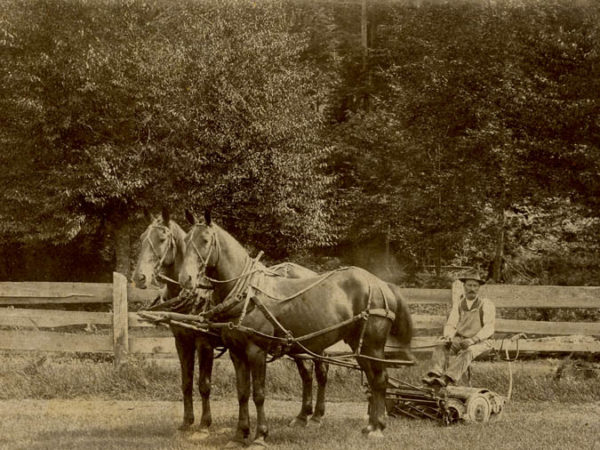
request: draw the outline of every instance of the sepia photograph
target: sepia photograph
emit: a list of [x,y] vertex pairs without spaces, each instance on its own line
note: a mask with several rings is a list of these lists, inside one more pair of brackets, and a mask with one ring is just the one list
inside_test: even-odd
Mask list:
[[277,450],[416,449],[600,449],[600,0],[0,0],[0,450],[222,449]]

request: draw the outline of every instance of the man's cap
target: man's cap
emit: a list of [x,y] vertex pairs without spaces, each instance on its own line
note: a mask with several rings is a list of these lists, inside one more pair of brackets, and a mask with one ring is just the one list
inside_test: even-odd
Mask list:
[[470,271],[469,271],[462,274],[458,278],[461,282],[465,283],[468,280],[472,280],[477,281],[480,285],[485,284],[485,282],[480,276],[478,272],[474,270]]

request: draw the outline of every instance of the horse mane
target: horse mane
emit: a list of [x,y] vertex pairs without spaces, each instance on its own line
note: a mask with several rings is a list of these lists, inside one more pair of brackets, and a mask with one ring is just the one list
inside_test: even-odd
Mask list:
[[[214,227],[216,234],[216,236],[219,240],[222,237],[226,238],[230,243],[229,245],[232,250],[241,252],[245,253],[250,258],[249,252],[236,238],[231,235],[228,231],[221,227],[212,220],[210,227]],[[220,244],[224,244],[221,241]]]

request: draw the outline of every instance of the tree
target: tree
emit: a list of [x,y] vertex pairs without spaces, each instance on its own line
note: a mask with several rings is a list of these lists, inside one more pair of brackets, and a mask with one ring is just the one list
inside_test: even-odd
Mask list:
[[[354,114],[338,128],[338,162],[352,161],[341,177],[348,188],[348,204],[356,205],[347,220],[364,234],[377,235],[390,225],[394,239],[401,247],[415,251],[418,246],[434,247],[445,258],[460,253],[464,237],[477,230],[490,210],[495,217],[496,231],[484,252],[493,253],[497,268],[502,257],[505,232],[504,217],[508,209],[525,201],[541,202],[548,197],[582,195],[584,186],[597,188],[594,171],[598,163],[596,111],[598,106],[596,33],[598,9],[590,6],[577,8],[559,1],[543,5],[499,5],[490,7],[466,3],[429,5],[418,8],[389,8],[388,19],[380,24],[369,64],[371,82],[369,90],[371,108]],[[584,164],[588,167],[586,181],[578,180],[574,168],[583,169]],[[582,81],[591,73],[590,88]]]
[[94,233],[103,222],[109,223],[114,233],[118,270],[127,273],[130,229],[141,209],[163,203],[182,208],[189,206],[218,206],[226,222],[247,241],[279,255],[295,248],[327,243],[332,237],[327,225],[328,210],[322,199],[330,181],[319,171],[325,147],[320,140],[321,119],[314,109],[325,94],[317,82],[321,76],[307,64],[304,53],[310,43],[309,34],[294,27],[299,16],[288,13],[282,1],[242,4],[235,2],[186,2],[176,5],[166,2],[66,2],[51,0],[33,3],[13,0],[6,11],[8,57],[2,69],[3,91],[10,93],[3,100],[2,145],[12,170],[2,174],[2,237],[11,240],[69,240],[81,233]]

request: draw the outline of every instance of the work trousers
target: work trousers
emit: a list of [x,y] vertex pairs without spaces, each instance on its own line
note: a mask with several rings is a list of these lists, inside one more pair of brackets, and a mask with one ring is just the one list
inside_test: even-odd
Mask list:
[[[472,345],[466,349],[456,352],[452,352],[448,343],[442,343],[435,347],[432,356],[430,374],[438,377],[444,375],[448,376],[455,383],[459,381],[474,359],[493,348],[490,341],[488,340]],[[454,337],[451,342],[459,343],[466,338]],[[456,358],[449,362],[451,356],[456,355]]]

